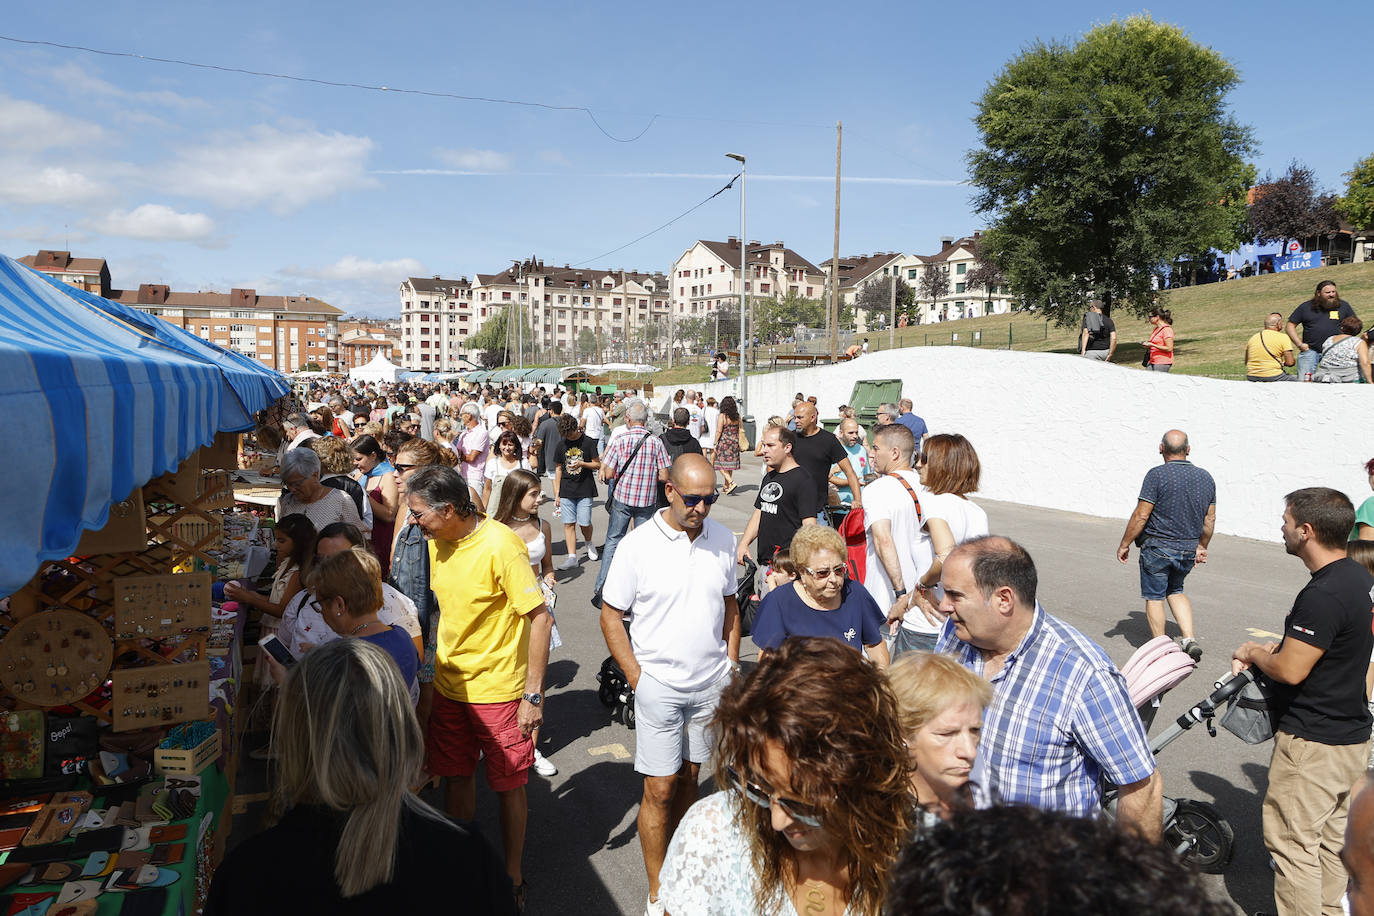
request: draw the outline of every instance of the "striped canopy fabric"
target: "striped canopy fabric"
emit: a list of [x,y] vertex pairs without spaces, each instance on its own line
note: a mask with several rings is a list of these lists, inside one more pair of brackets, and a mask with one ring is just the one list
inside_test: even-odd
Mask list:
[[113,503],[127,498],[134,488],[174,468],[218,432],[248,428],[253,412],[267,406],[289,387],[274,372],[233,358],[221,350],[149,315],[127,316],[125,308],[54,281],[0,255],[0,415],[5,418],[15,474],[0,506],[0,596],[21,588],[44,561],[70,555],[84,529],[103,527]]

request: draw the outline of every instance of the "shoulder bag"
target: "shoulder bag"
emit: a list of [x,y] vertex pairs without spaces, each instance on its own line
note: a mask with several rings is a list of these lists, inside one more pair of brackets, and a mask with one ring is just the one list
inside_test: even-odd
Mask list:
[[1280,357],[1272,353],[1264,342],[1263,331],[1261,331],[1259,335],[1261,346],[1270,357],[1275,359],[1282,373],[1286,375],[1291,374],[1287,372],[1287,368]]
[[[650,435],[646,432],[630,453],[620,472],[616,474],[616,478],[622,476],[629,468],[640,450]],[[612,478],[608,490],[608,494],[605,504],[605,508],[608,513],[611,509],[614,501],[614,484],[615,478]]]

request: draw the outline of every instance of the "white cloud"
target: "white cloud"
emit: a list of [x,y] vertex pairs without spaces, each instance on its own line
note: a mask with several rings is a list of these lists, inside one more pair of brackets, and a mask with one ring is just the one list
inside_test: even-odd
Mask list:
[[36,103],[0,95],[0,149],[20,150],[34,152],[52,148],[72,146],[102,140],[103,132],[99,126],[61,114]]
[[0,161],[0,199],[14,204],[45,205],[71,205],[87,203],[108,196],[109,190],[103,184],[78,171],[59,166],[40,166]]
[[570,165],[570,160],[560,151],[555,149],[541,150],[538,154],[539,159],[544,162],[553,165]]
[[467,148],[437,150],[435,155],[441,161],[457,169],[485,172],[502,172],[510,170],[512,166],[512,156],[497,151]]
[[200,241],[208,240],[215,231],[215,222],[205,213],[181,213],[165,205],[148,203],[128,211],[111,211],[102,217],[93,221],[93,228],[103,234],[143,240]]
[[259,125],[242,132],[215,132],[204,145],[184,149],[168,166],[158,168],[156,178],[159,188],[176,194],[206,198],[228,207],[250,207],[264,205],[279,215],[297,210],[312,202],[329,198],[347,189],[376,187],[378,183],[366,174],[365,161],[374,143],[369,138],[314,130],[285,131],[269,125]]
[[69,63],[52,69],[51,74],[54,80],[80,95],[123,99],[132,102],[166,107],[195,108],[205,106],[204,100],[183,96],[169,90],[157,90],[145,91],[125,89],[99,78],[78,64]]
[[379,282],[398,284],[404,279],[411,276],[423,276],[424,264],[413,258],[402,258],[378,261],[348,255],[341,258],[333,264],[322,267],[304,267],[293,265],[282,268],[280,272],[287,276],[315,279],[341,283],[374,283]]

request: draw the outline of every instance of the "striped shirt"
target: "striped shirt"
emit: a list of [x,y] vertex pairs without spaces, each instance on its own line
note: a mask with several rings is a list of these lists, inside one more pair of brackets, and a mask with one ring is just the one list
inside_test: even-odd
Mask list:
[[[1102,775],[1118,786],[1147,779],[1157,768],[1140,719],[1130,700],[1125,681],[1101,647],[1070,626],[1046,613],[1037,601],[1031,628],[991,681],[995,696],[985,715],[977,756],[971,776],[977,797],[998,804],[1018,804],[1094,817],[1100,807]],[[982,677],[986,663],[979,650],[955,637],[953,623],[946,621],[935,650],[948,654]]]
[[[657,505],[657,470],[668,468],[671,463],[662,440],[649,434],[645,427],[636,425],[614,439],[602,457],[602,462],[615,476],[614,499],[630,507],[642,508]],[[624,466],[642,440],[643,444],[629,466]]]

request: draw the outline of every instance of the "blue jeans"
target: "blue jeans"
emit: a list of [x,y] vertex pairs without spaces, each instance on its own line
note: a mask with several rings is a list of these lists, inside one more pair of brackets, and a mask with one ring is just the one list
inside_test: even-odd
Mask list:
[[654,504],[642,507],[631,507],[616,499],[610,508],[606,540],[601,552],[600,566],[594,588],[594,595],[600,594],[618,544],[628,531],[632,520],[637,525],[648,522],[657,510]]
[[1305,351],[1299,350],[1296,355],[1297,361],[1297,377],[1300,382],[1306,380],[1308,373],[1315,373],[1322,354],[1318,347],[1313,347]]
[[1139,550],[1139,564],[1142,597],[1146,600],[1163,600],[1170,595],[1183,593],[1184,581],[1196,564],[1196,547],[1175,547],[1154,543],[1146,543]]

